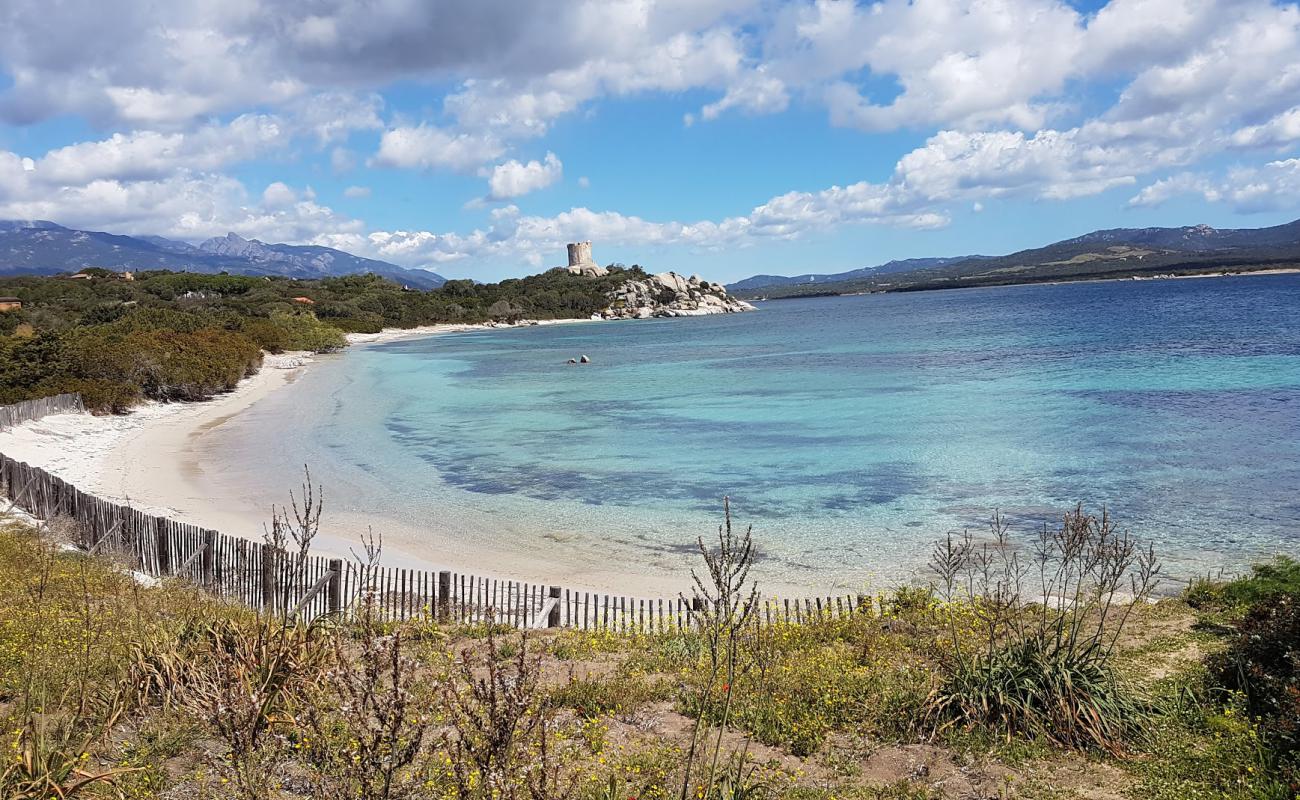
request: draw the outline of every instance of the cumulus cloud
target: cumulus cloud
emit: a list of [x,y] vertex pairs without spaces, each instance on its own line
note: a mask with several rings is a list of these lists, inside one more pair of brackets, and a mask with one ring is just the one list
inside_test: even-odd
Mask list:
[[346,139],[353,131],[382,129],[384,125],[381,115],[384,104],[383,98],[377,93],[369,93],[361,95],[338,91],[324,91],[311,96],[298,99],[286,105],[288,112],[293,116],[297,127],[309,131],[322,143],[330,143]]
[[456,134],[431,125],[421,125],[413,127],[399,127],[385,131],[381,138],[379,149],[371,163],[381,166],[426,169],[446,169],[458,171],[470,171],[485,162],[499,157],[505,149],[493,136],[476,136],[464,133]]
[[648,220],[639,216],[579,207],[553,215],[521,215],[514,205],[492,209],[490,225],[465,233],[400,230],[373,232],[352,244],[370,255],[413,266],[435,265],[458,260],[497,257],[526,258],[541,253],[559,253],[569,240],[590,239],[612,244],[639,246],[677,245],[706,250],[751,246],[766,241],[796,239],[818,231],[845,225],[873,224],[925,229],[948,225],[947,215],[926,209],[927,200],[897,183],[876,184],[861,182],[846,186],[835,186],[816,192],[792,192],[770,199],[743,216],[689,222]]
[[728,110],[735,108],[752,113],[761,114],[777,113],[785,110],[789,103],[789,94],[783,81],[768,74],[766,67],[760,66],[756,70],[745,74],[729,87],[726,93],[720,100],[707,104],[701,109],[700,116],[705,120],[714,120]]
[[[53,6],[40,0],[13,0],[0,7],[0,54],[14,83],[0,97],[0,114],[11,121],[28,122],[71,111],[105,121],[160,125],[249,106],[287,102],[316,90],[348,86],[382,87],[404,79],[443,81],[474,79],[524,86],[535,76],[584,72],[597,82],[628,83],[662,69],[665,63],[634,66],[653,52],[665,52],[689,69],[680,35],[692,36],[757,8],[758,0],[625,0],[523,4],[510,0],[448,0],[434,4],[405,0],[377,4],[330,0],[307,4],[278,0],[255,3],[176,3],[160,5],[137,0],[114,3]],[[561,95],[567,88],[561,80],[550,90]]]
[[368,186],[353,185],[347,187],[343,193],[345,197],[356,199],[369,197],[371,194],[371,190]]
[[1228,204],[1237,213],[1253,213],[1294,209],[1300,201],[1300,157],[1270,162],[1259,167],[1234,167],[1218,178],[1206,174],[1186,172],[1159,180],[1145,187],[1129,201],[1130,205],[1144,207],[1157,206],[1179,195],[1198,195],[1208,202]]
[[552,185],[561,179],[563,169],[561,161],[553,153],[548,152],[543,161],[532,160],[526,163],[515,160],[511,160],[493,167],[488,179],[489,187],[488,199],[496,201],[515,198]]
[[277,181],[268,185],[262,195],[262,203],[265,208],[274,209],[280,209],[288,207],[294,204],[298,198],[297,192],[282,182]]
[[1300,105],[1277,115],[1265,123],[1243,127],[1232,134],[1232,142],[1236,147],[1251,148],[1285,148],[1300,142]]
[[164,133],[148,130],[114,134],[105,140],[84,142],[52,150],[34,162],[33,172],[39,180],[55,185],[85,183],[97,179],[143,179],[158,178],[177,169],[214,170],[229,164],[250,159],[288,143],[287,131],[279,118],[267,115],[243,115],[224,125],[206,125],[188,133]]
[[361,233],[365,226],[317,203],[308,191],[298,192],[288,187],[269,190],[271,203],[254,201],[239,181],[217,174],[180,174],[159,180],[124,181],[95,180],[83,186],[65,187],[54,193],[5,194],[5,158],[0,155],[0,218],[51,219],[70,226],[132,234],[156,234],[192,241],[232,232],[269,241],[312,242],[324,231]]
[[[417,264],[491,254],[523,257],[581,235],[633,244],[673,243],[704,248],[738,246],[860,223],[935,228],[956,208],[974,208],[990,196],[1064,200],[1147,183],[1130,202],[1143,206],[1188,193],[1244,211],[1283,206],[1294,194],[1294,150],[1300,139],[1300,7],[1261,0],[1113,0],[1087,15],[1065,0],[807,0],[778,4],[749,0],[563,0],[539,5],[500,0],[319,2],[58,4],[13,0],[0,5],[0,119],[17,125],[72,113],[107,132],[42,154],[0,152],[0,211],[9,216],[40,216],[127,232],[239,230],[264,238],[350,242],[365,252]],[[831,123],[870,133],[906,129],[926,136],[885,178],[772,197],[745,214],[688,222],[647,220],[628,209],[525,215],[513,206],[491,210],[488,223],[468,232],[373,231],[316,203],[309,191],[277,182],[252,195],[225,172],[234,164],[291,153],[295,142],[318,154],[322,168],[345,174],[358,165],[483,175],[493,202],[516,198],[561,180],[563,165],[551,152],[540,161],[514,157],[525,141],[546,136],[561,117],[591,111],[601,98],[673,93],[702,100],[686,121],[706,123],[729,114],[777,114],[793,106],[819,109]],[[392,108],[381,92],[395,84],[431,88],[418,113]],[[1280,158],[1207,176],[1197,163],[1230,150],[1238,158]]]

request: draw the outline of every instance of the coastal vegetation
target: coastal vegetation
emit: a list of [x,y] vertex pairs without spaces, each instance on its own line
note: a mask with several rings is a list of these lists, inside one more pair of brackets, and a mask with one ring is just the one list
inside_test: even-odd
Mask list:
[[[0,771],[0,797],[87,797],[322,798],[791,800],[953,798],[1295,798],[1297,786],[1297,603],[1300,593],[1293,562],[1279,561],[1233,581],[1200,581],[1180,596],[1144,601],[1156,561],[1110,519],[1074,509],[1034,541],[1022,541],[995,522],[990,536],[946,539],[935,548],[933,584],[885,590],[845,617],[762,624],[752,615],[754,539],[732,526],[729,510],[717,536],[699,541],[701,566],[688,599],[700,610],[693,626],[633,635],[579,630],[520,633],[493,624],[439,625],[427,617],[399,623],[385,617],[368,594],[345,616],[305,624],[277,612],[253,613],[177,579],[143,587],[105,555],[92,557],[65,549],[67,520],[0,522],[0,730],[7,749]],[[304,497],[278,527],[287,546],[306,546],[320,520],[318,500]],[[1027,600],[1028,580],[1041,574],[1052,589]],[[372,539],[355,556],[366,563],[378,559],[382,544]]]
[[1216,229],[1203,225],[1169,228],[1116,229],[1095,231],[1073,238],[1001,256],[982,255],[910,259],[834,274],[811,274],[789,277],[767,275],[750,277],[734,284],[734,293],[743,298],[765,297],[769,299],[1032,284],[1036,283],[1226,275],[1278,270],[1293,272],[1300,268],[1300,220],[1281,225],[1257,229]]
[[495,320],[586,318],[608,305],[608,293],[628,279],[646,277],[639,268],[613,268],[608,276],[593,278],[575,276],[562,269],[488,285],[457,279],[431,291],[415,291],[371,274],[314,280],[158,271],[133,273],[130,279],[103,269],[82,270],[81,276],[0,278],[0,295],[18,298],[22,307],[0,313],[0,404],[67,392],[79,392],[92,410],[119,412],[143,400],[199,400],[233,388],[239,379],[259,368],[262,351],[335,351],[347,345],[343,334],[442,323],[478,323]]

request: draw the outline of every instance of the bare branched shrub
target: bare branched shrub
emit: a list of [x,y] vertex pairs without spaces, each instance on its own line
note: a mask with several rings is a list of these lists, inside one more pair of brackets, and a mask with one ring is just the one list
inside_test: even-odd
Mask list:
[[1140,712],[1137,702],[1118,681],[1113,666],[1115,647],[1135,605],[1148,600],[1157,585],[1160,568],[1152,548],[1143,548],[1104,511],[1100,517],[1088,514],[1079,506],[1064,515],[1059,527],[1043,526],[1030,553],[1023,557],[1010,539],[1006,523],[996,514],[991,524],[990,541],[977,544],[968,532],[937,544],[931,562],[942,598],[974,619],[968,630],[960,613],[949,614],[950,651],[944,685],[930,698],[929,711],[938,720],[987,726],[1006,735],[1021,734],[1040,736],[1067,746],[1096,747],[1117,753]]
[[553,735],[557,721],[541,690],[541,653],[532,654],[526,634],[504,643],[489,624],[485,655],[478,655],[469,649],[462,650],[442,691],[450,728],[441,741],[450,762],[450,779],[459,798],[489,800],[564,800],[576,790],[577,775],[565,767],[566,758]]
[[[306,588],[304,584],[307,564],[312,544],[318,533],[323,509],[324,491],[321,485],[313,486],[309,467],[304,465],[304,480],[297,495],[290,489],[290,503],[289,507],[272,505],[272,520],[268,528],[264,525],[263,544],[271,548],[278,558],[287,559],[280,577],[284,584],[276,587],[281,609],[286,612],[292,607],[291,596],[295,589],[301,590]],[[289,544],[294,546],[295,552],[289,553]]]
[[[691,601],[694,617],[707,646],[708,662],[705,678],[699,690],[697,715],[685,764],[681,798],[687,800],[694,766],[702,744],[707,752],[706,723],[716,724],[717,730],[705,783],[705,795],[711,795],[716,781],[723,737],[728,729],[737,679],[751,664],[741,662],[746,649],[742,646],[746,630],[754,619],[758,604],[757,585],[748,580],[754,557],[751,525],[742,534],[733,530],[729,499],[724,497],[724,523],[719,526],[716,548],[706,545],[702,536],[696,542],[706,569],[705,577],[692,570],[694,585]],[[710,715],[714,694],[720,682],[722,693],[721,709],[714,720]]]
[[267,746],[277,727],[292,724],[290,710],[317,673],[318,654],[311,629],[286,626],[261,620],[249,627],[226,622],[214,623],[197,632],[179,692],[181,704],[218,734],[228,750],[224,767],[240,797],[254,800],[269,797],[272,788],[270,768],[276,748]]
[[[426,704],[421,705],[418,698],[423,688],[417,661],[410,656],[400,631],[385,633],[373,587],[366,587],[358,606],[355,625],[331,630],[328,664],[317,687],[309,693],[298,722],[308,734],[304,750],[314,774],[315,794],[322,798],[361,798],[373,800],[408,797],[417,785],[409,769],[420,753],[433,719]],[[383,543],[372,535],[362,542],[364,557],[358,556],[358,567],[368,576],[379,563]]]

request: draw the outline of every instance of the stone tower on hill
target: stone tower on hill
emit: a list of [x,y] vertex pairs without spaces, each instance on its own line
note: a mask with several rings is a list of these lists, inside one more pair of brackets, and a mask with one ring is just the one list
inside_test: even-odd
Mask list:
[[571,243],[567,244],[568,258],[568,271],[572,274],[593,277],[600,277],[608,274],[608,270],[594,262],[592,255],[592,245],[590,241]]

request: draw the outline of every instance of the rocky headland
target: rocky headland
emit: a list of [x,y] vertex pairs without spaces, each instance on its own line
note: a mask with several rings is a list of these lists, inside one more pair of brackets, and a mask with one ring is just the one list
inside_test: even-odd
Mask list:
[[[729,296],[724,285],[701,280],[697,274],[686,277],[670,271],[641,277],[630,278],[608,292],[609,306],[593,315],[592,319],[642,319],[656,317],[679,317],[741,312],[755,310],[754,306]],[[610,268],[601,266],[593,260],[591,241],[581,241],[567,244],[568,265],[558,269],[566,269],[570,274],[596,279],[604,279],[614,274]],[[638,266],[634,265],[632,274],[639,276],[645,275]]]
[[729,296],[723,284],[701,280],[696,274],[688,278],[671,271],[652,275],[644,279],[630,279],[609,293],[610,305],[598,315],[604,319],[640,319],[656,317],[680,317],[742,312],[755,310],[754,306]]

